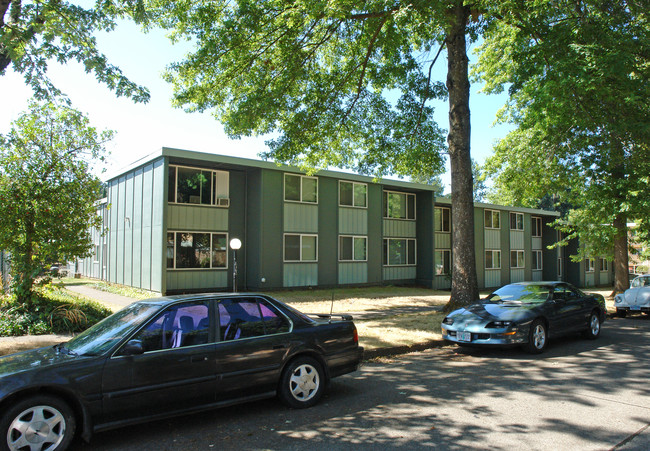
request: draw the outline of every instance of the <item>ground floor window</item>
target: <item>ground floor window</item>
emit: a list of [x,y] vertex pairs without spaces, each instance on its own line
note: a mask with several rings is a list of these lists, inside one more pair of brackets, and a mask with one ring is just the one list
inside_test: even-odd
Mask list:
[[284,234],[284,261],[289,262],[312,262],[318,260],[318,235],[298,234]]
[[384,239],[383,252],[383,264],[389,266],[397,266],[416,265],[416,239],[408,239],[388,238]]
[[539,270],[543,269],[542,262],[542,251],[540,250],[533,250],[532,253],[532,269],[535,270]]
[[510,264],[511,268],[517,268],[515,269],[524,268],[525,266],[525,262],[524,251],[522,250],[512,250],[511,253],[510,260]]
[[435,275],[450,275],[451,257],[451,250],[435,250],[435,259],[434,263],[435,267]]
[[180,232],[176,231],[167,233],[167,268],[172,269],[225,269],[228,265],[227,245],[228,241],[228,234],[223,233]]
[[594,272],[595,270],[595,259],[593,258],[587,258],[586,261],[586,272]]
[[485,250],[485,269],[501,269],[501,250]]
[[367,237],[363,236],[339,236],[339,261],[367,261]]

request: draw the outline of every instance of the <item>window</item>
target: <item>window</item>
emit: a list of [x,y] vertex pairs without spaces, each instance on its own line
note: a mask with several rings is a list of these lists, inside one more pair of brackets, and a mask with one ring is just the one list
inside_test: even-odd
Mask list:
[[229,206],[229,173],[226,171],[219,171],[179,166],[170,165],[168,176],[168,202],[173,203],[207,205],[226,207]]
[[525,267],[525,263],[524,252],[523,250],[514,250],[510,252],[510,264],[511,268],[523,268]]
[[501,250],[486,250],[485,253],[485,269],[501,269]]
[[586,272],[594,272],[595,270],[595,259],[593,258],[587,258],[586,261]]
[[318,203],[318,180],[316,177],[312,177],[290,174],[284,174],[284,197],[285,201],[289,201],[309,203]]
[[442,207],[435,207],[434,212],[434,228],[436,232],[450,232],[450,209]]
[[400,219],[415,220],[415,195],[407,193],[384,191],[383,208],[384,218]]
[[416,265],[416,239],[384,239],[383,259],[384,265],[391,266],[397,266]]
[[451,266],[451,250],[436,250],[434,258],[435,272],[436,275],[449,275]]
[[227,242],[228,244],[227,234],[223,233],[170,232],[167,235],[167,249],[166,253],[167,263],[167,268],[172,269],[223,269],[227,268],[228,259]]
[[363,208],[367,207],[367,184],[361,183],[339,181],[339,205]]
[[532,236],[535,237],[541,237],[542,235],[542,218],[540,217],[532,217]]
[[485,228],[492,229],[500,229],[500,212],[493,210],[485,210],[484,215],[485,213]]
[[532,253],[532,269],[535,270],[541,270],[543,269],[542,262],[542,256],[543,254],[541,250],[533,250]]
[[145,352],[157,351],[167,349],[204,344],[209,342],[209,310],[206,302],[199,302],[172,306],[167,309],[152,322],[139,332],[134,338],[141,341]]
[[246,338],[289,332],[291,328],[290,322],[269,303],[266,300],[258,298],[236,298],[234,299],[224,299],[220,301],[218,306],[220,328],[219,335],[221,341],[228,341]]
[[318,257],[317,246],[317,235],[291,234],[284,234],[284,261],[304,262],[317,261]]
[[601,258],[600,261],[600,270],[601,272],[605,272],[609,270],[609,264],[608,260]]
[[367,261],[367,238],[360,236],[339,236],[339,261]]
[[510,229],[513,230],[524,230],[524,217],[523,213],[512,213],[511,211],[510,216]]

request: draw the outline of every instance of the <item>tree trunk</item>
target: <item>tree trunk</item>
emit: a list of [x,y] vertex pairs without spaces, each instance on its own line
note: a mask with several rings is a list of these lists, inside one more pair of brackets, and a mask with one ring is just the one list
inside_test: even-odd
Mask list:
[[470,123],[468,61],[466,50],[466,27],[469,16],[469,8],[463,6],[463,1],[456,1],[450,12],[451,23],[446,40],[448,59],[447,87],[449,94],[449,119],[450,127],[448,142],[451,168],[453,245],[452,286],[450,302],[444,307],[446,312],[471,303],[479,299],[478,283],[476,270],[474,226],[473,186],[470,150]]
[[614,244],[614,275],[615,281],[614,290],[614,294],[623,292],[629,288],[629,264],[627,222],[626,216],[620,212],[614,220],[613,223],[616,233]]

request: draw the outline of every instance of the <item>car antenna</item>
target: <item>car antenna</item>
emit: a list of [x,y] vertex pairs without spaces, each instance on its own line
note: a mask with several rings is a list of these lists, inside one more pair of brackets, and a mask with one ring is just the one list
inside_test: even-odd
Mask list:
[[334,299],[334,292],[332,292],[331,301],[331,306],[329,318],[329,322],[331,325],[333,309]]

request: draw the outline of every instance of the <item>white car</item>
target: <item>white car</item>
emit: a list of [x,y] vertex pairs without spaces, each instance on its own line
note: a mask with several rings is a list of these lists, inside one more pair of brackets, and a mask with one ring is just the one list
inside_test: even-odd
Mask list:
[[633,279],[630,288],[623,293],[615,296],[615,304],[617,315],[620,317],[624,317],[629,313],[643,312],[646,314],[650,315],[650,275],[642,275]]

